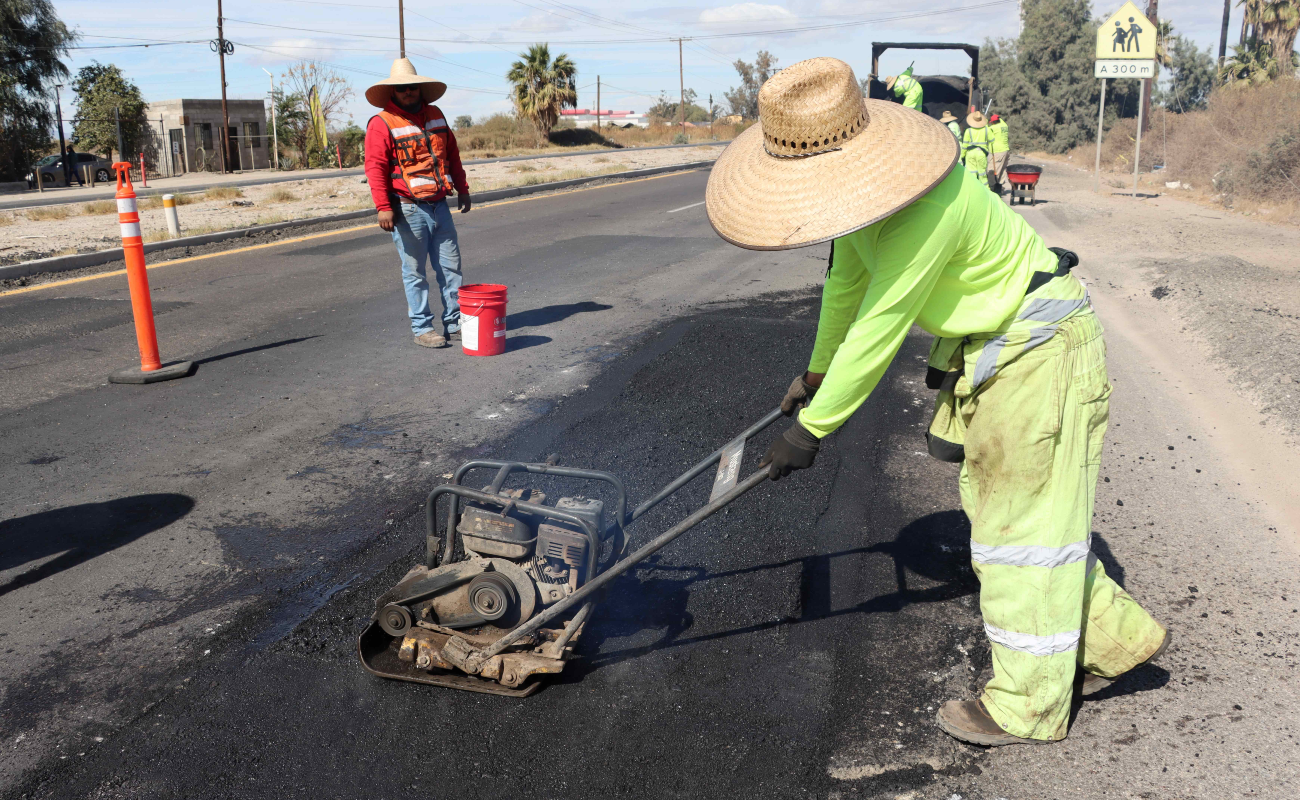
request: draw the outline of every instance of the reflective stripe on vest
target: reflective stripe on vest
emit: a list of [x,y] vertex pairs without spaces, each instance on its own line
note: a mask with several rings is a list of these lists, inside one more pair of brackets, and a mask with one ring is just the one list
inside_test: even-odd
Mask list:
[[414,120],[382,110],[376,115],[385,122],[393,138],[396,156],[390,160],[390,178],[403,178],[412,197],[418,200],[431,199],[449,194],[453,188],[445,167],[449,129],[444,116],[436,106],[426,105]]

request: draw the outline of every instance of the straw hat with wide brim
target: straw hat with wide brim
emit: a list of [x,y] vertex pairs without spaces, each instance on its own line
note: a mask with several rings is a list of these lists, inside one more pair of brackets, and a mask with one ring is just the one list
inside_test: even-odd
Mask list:
[[393,62],[389,78],[378,82],[367,89],[365,93],[366,100],[375,107],[384,108],[392,98],[393,86],[416,84],[421,85],[421,95],[424,103],[433,103],[443,95],[447,88],[446,84],[417,74],[413,65],[409,59],[399,58]]
[[939,120],[940,123],[946,123],[959,121],[949,110],[945,110],[941,116]]
[[890,91],[893,87],[897,80],[897,76],[886,76],[885,84],[886,92]]
[[987,124],[987,120],[980,111],[976,110],[968,114],[966,118],[967,126],[974,128],[984,128]]
[[892,102],[865,99],[850,66],[836,58],[817,58],[794,64],[771,77],[759,91],[759,123],[737,137],[714,164],[706,189],[706,212],[715,231],[728,242],[753,250],[784,250],[818,243],[859,230],[911,204],[941,182],[956,164],[960,148],[949,130],[931,117]]

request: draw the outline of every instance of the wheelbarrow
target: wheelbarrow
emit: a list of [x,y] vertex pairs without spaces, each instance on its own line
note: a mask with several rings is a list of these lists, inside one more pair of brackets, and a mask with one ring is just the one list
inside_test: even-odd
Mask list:
[[1036,202],[1036,187],[1042,172],[1042,168],[1037,166],[1021,164],[1007,166],[1006,171],[1007,179],[1011,186],[1011,191],[1009,197],[1009,203],[1014,205],[1018,198],[1022,206],[1027,198],[1031,206]]

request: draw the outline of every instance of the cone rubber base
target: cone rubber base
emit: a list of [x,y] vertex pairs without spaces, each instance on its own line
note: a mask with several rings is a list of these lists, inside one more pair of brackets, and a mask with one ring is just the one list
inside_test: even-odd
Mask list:
[[195,369],[195,362],[187,361],[166,363],[156,370],[145,372],[139,367],[127,368],[110,374],[108,379],[110,383],[127,384],[146,384],[186,377],[193,373]]

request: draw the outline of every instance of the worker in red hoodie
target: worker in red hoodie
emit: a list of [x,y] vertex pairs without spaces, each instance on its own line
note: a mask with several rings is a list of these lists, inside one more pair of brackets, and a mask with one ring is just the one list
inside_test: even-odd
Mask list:
[[[382,110],[368,122],[365,145],[365,171],[382,229],[391,233],[399,254],[414,343],[427,347],[442,347],[461,329],[458,290],[463,283],[457,233],[445,199],[455,189],[460,213],[470,212],[471,200],[455,137],[442,112],[432,103],[446,92],[446,84],[418,75],[408,58],[394,60],[389,77],[366,89],[366,101]],[[425,258],[431,261],[443,304],[441,323],[435,324],[429,301],[429,289],[425,274]]]

